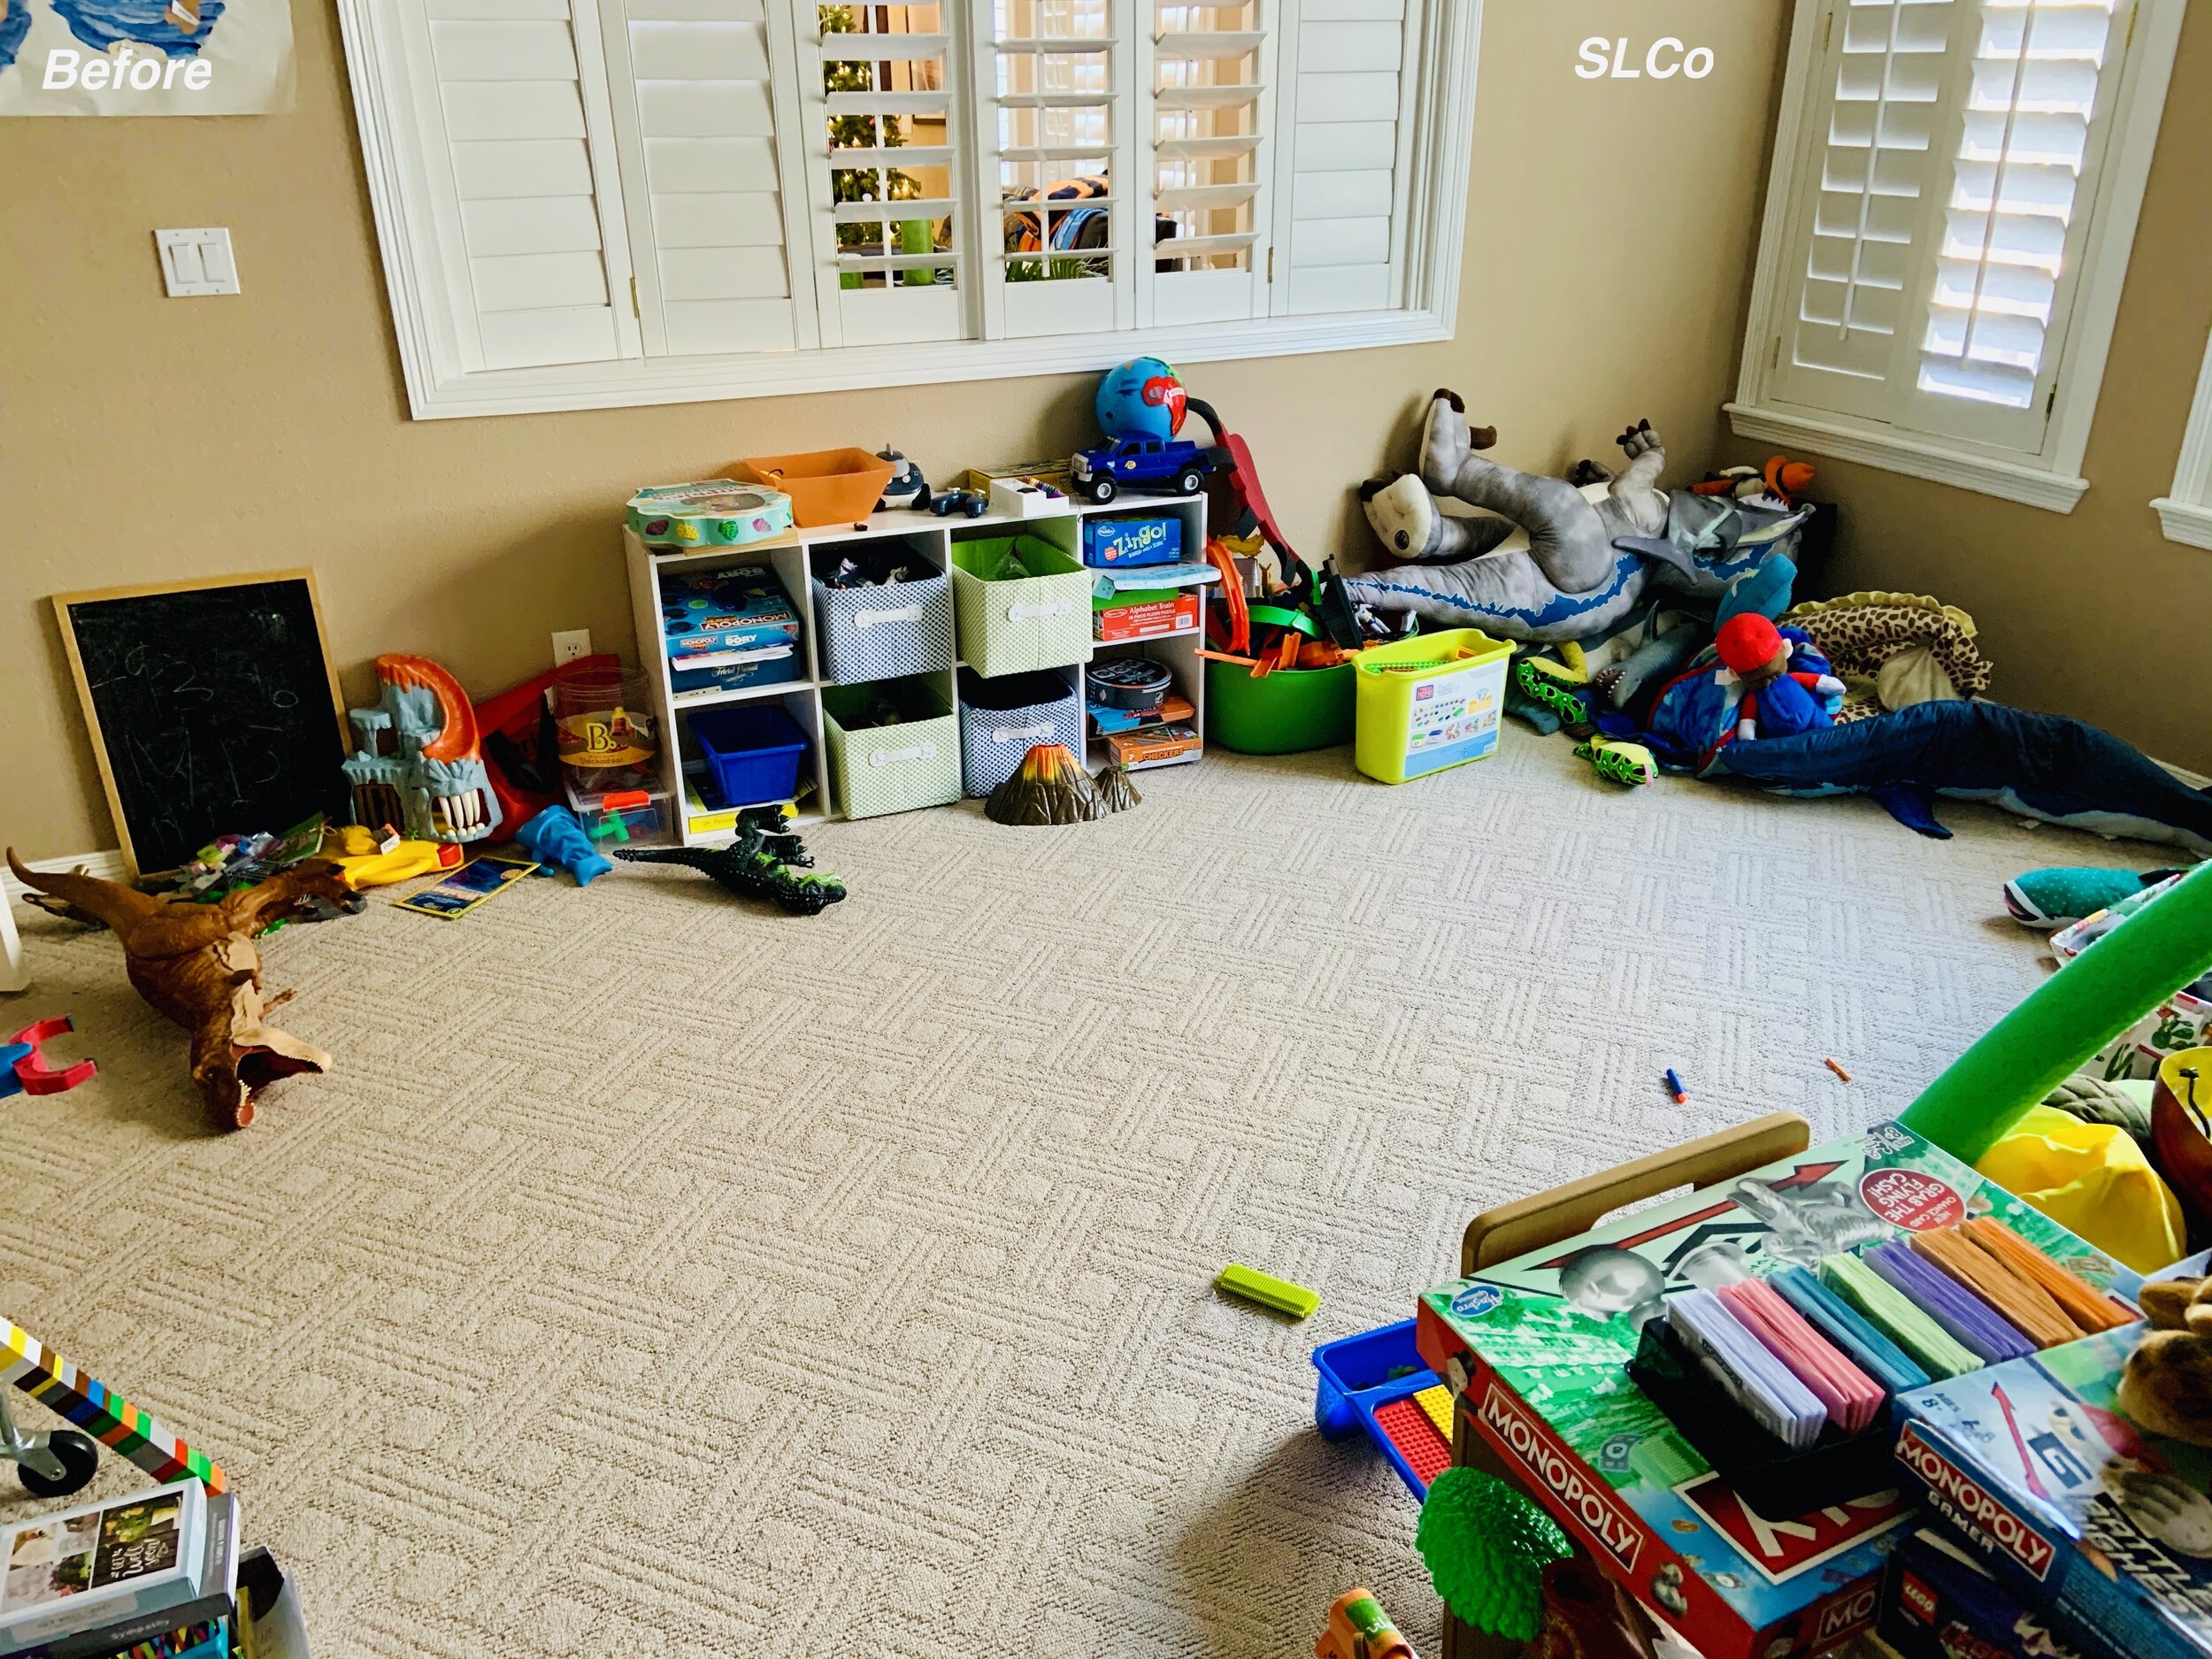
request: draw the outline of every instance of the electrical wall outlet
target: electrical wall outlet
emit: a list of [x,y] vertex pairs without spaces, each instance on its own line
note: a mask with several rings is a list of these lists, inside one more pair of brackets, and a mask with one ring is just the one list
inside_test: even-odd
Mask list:
[[591,635],[588,629],[554,632],[551,635],[553,664],[557,666],[593,655]]

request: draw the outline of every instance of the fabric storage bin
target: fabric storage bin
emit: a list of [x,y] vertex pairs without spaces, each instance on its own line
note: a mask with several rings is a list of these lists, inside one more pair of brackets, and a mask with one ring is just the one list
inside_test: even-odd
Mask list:
[[1087,663],[1091,656],[1091,572],[1070,556],[1033,536],[959,540],[953,544],[951,573],[961,657],[986,677]]
[[949,671],[953,665],[953,603],[949,577],[940,575],[920,580],[861,588],[832,588],[817,577],[812,583],[822,675],[827,680],[849,683]]
[[809,745],[808,736],[780,703],[764,702],[734,704],[700,710],[688,718],[689,731],[705,762],[715,789],[724,806],[737,807],[789,800],[795,795],[799,766]]
[[959,677],[961,743],[965,793],[973,798],[987,795],[1017,771],[1032,747],[1041,743],[1062,743],[1080,759],[1085,752],[1084,715],[1076,689],[1059,673],[1045,671],[990,680],[964,669]]
[[[858,818],[949,803],[961,797],[961,766],[958,719],[927,681],[910,680],[885,684],[828,687],[823,693],[826,749],[835,799],[849,818]],[[886,703],[899,718],[890,724],[879,723]]]

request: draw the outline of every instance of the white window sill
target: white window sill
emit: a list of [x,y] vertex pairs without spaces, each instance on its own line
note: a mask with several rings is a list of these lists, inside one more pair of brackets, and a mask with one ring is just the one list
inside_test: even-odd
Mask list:
[[1935,440],[1855,427],[1735,403],[1724,405],[1737,435],[1793,446],[1795,450],[1860,463],[2058,512],[2070,514],[2088,488],[2088,480],[1947,446]]
[[[954,342],[726,357],[642,358],[439,375],[427,351],[411,351],[409,319],[403,314],[400,333],[412,415],[419,420],[687,403],[1017,377],[1107,368],[1136,356],[1158,355],[1177,365],[1436,342],[1453,338],[1453,323],[1431,310],[1401,311],[1280,317],[1033,340]],[[394,287],[396,311],[403,289]]]
[[2212,550],[2212,508],[2167,497],[2154,500],[2151,504],[2159,516],[2165,537],[2176,542]]

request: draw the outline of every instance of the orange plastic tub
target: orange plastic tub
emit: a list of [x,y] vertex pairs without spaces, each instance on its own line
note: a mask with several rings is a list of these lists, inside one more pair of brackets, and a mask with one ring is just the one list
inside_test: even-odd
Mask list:
[[795,524],[804,528],[861,522],[870,516],[895,470],[895,465],[856,447],[817,452],[745,458],[735,464],[740,476],[788,494]]

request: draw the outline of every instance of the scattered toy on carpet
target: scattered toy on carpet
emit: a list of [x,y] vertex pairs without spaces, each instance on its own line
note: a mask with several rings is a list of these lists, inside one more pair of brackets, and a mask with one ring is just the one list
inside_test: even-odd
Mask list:
[[1576,747],[1575,757],[1590,763],[1601,779],[1625,786],[1642,786],[1655,783],[1660,771],[1651,751],[1641,744],[1594,736]]
[[1381,1607],[1371,1590],[1363,1586],[1347,1592],[1332,1605],[1325,1630],[1314,1644],[1315,1659],[1417,1659],[1417,1654]]
[[391,654],[374,659],[381,691],[377,707],[348,711],[361,745],[342,764],[352,790],[354,817],[360,824],[400,827],[411,839],[464,843],[488,837],[500,822],[500,808],[481,758],[476,710],[451,674],[438,664],[419,656]]
[[574,878],[579,887],[587,887],[595,878],[612,870],[612,863],[597,850],[577,815],[566,805],[556,804],[546,807],[515,831],[513,839],[541,864],[561,865]]
[[618,848],[613,856],[634,863],[678,865],[699,871],[728,891],[741,896],[771,900],[789,915],[815,915],[849,896],[842,882],[833,875],[809,873],[812,862],[798,835],[787,827],[787,810],[780,806],[749,808],[739,815],[734,839],[726,846],[656,849]]
[[42,1097],[73,1089],[96,1074],[96,1064],[88,1058],[58,1068],[49,1065],[42,1052],[42,1044],[73,1031],[73,1024],[67,1015],[44,1018],[17,1032],[11,1039],[0,1043],[0,1100],[19,1093]]
[[362,825],[335,826],[325,833],[325,856],[342,872],[349,884],[359,890],[396,884],[434,872],[458,868],[465,857],[460,843],[387,839],[378,831]]
[[1573,1548],[1562,1530],[1532,1499],[1501,1477],[1469,1467],[1455,1466],[1440,1472],[1432,1484],[1417,1525],[1416,1542],[1435,1588],[1455,1617],[1477,1630],[1521,1642],[1535,1639],[1543,1620],[1542,1571],[1551,1562],[1571,1555]]
[[996,787],[986,799],[984,812],[993,822],[1013,826],[1038,826],[1094,821],[1141,803],[1141,796],[1120,767],[1106,767],[1095,778],[1086,772],[1066,745],[1041,742],[1032,747],[1016,772]]
[[326,1072],[332,1063],[329,1054],[263,1023],[270,1005],[261,993],[261,961],[253,940],[277,922],[361,911],[366,904],[334,864],[311,860],[209,905],[156,897],[126,886],[82,874],[42,873],[27,869],[9,849],[7,861],[19,881],[108,925],[125,951],[130,983],[150,1006],[191,1034],[190,1072],[212,1125],[228,1131],[251,1123],[259,1094],[273,1082],[298,1072]]
[[1719,626],[1713,647],[1722,664],[1740,687],[1734,727],[1737,739],[1785,737],[1832,725],[1833,706],[1839,705],[1846,687],[1840,680],[1828,672],[1806,636],[1787,637],[1767,618],[1755,614],[1740,614]]
[[250,886],[319,853],[326,835],[324,815],[317,813],[280,836],[265,831],[250,834],[225,834],[200,849],[192,862],[177,872],[173,890],[177,895],[205,902]]
[[1317,1291],[1233,1262],[1218,1272],[1213,1283],[1217,1290],[1302,1321],[1318,1310],[1322,1299]]
[[2009,915],[2024,926],[2042,930],[2066,927],[2111,908],[2179,872],[2168,868],[2146,873],[2100,867],[2059,866],[2030,871],[2004,883],[2002,892]]

